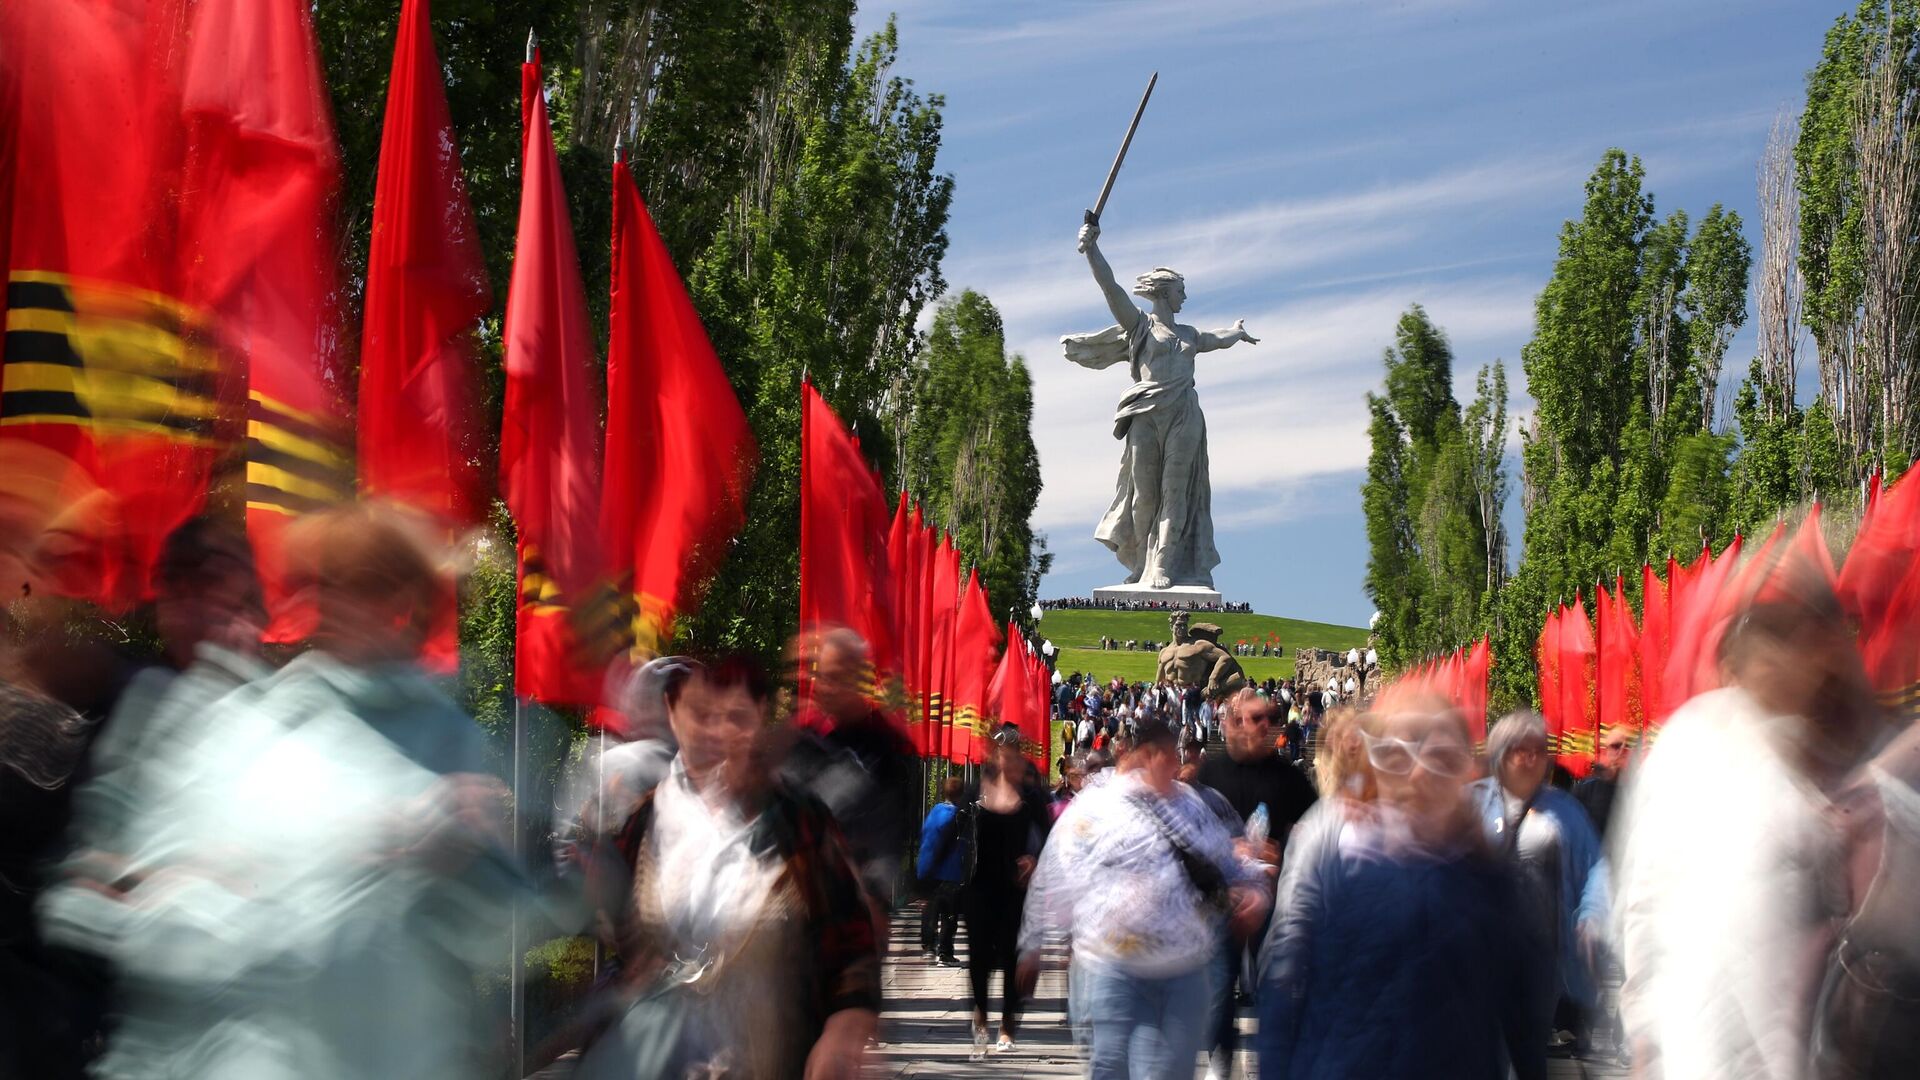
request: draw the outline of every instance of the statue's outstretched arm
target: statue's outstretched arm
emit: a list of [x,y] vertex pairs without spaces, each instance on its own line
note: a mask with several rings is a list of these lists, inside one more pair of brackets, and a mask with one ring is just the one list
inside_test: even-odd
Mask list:
[[1238,320],[1231,328],[1219,331],[1204,331],[1199,333],[1198,351],[1210,351],[1227,348],[1239,342],[1257,345],[1258,341],[1245,330],[1244,320]]
[[1079,231],[1079,248],[1086,256],[1096,282],[1100,287],[1116,320],[1123,329],[1132,332],[1142,315],[1127,293],[1117,282],[1110,266],[1096,244],[1101,231],[1097,224],[1085,224]]

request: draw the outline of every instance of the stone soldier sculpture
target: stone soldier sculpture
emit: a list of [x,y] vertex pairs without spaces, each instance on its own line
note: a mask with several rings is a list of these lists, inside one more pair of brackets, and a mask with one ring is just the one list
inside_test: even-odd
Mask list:
[[1190,612],[1178,611],[1170,617],[1173,642],[1160,651],[1157,679],[1201,687],[1209,700],[1219,700],[1248,686],[1243,668],[1228,650],[1217,644],[1222,628],[1212,623],[1189,624]]

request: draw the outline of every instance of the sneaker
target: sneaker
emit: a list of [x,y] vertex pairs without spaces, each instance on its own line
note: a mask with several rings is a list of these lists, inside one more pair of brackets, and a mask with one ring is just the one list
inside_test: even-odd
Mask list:
[[976,1062],[984,1060],[987,1052],[988,1040],[988,1034],[985,1027],[974,1027],[973,1032],[973,1041],[969,1060]]
[[1015,1050],[1016,1046],[1015,1042],[1009,1035],[1001,1034],[993,1049],[997,1053],[1006,1053]]
[[937,966],[948,967],[957,967],[961,966],[961,962],[954,954],[944,954],[937,957],[935,961]]

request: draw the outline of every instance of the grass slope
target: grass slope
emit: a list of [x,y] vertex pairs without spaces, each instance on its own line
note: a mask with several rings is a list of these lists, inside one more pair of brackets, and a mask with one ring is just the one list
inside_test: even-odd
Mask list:
[[[1102,651],[1097,647],[1102,634],[1121,640],[1169,641],[1171,635],[1166,612],[1089,610],[1053,610],[1046,613],[1038,629],[1061,650],[1059,671],[1090,673],[1103,680],[1117,676],[1129,681],[1150,680],[1157,669],[1157,658],[1152,652]],[[1239,657],[1241,665],[1254,680],[1292,676],[1294,649],[1309,647],[1341,650],[1364,645],[1368,633],[1364,629],[1257,614],[1196,613],[1193,622],[1212,622],[1222,627],[1221,642],[1229,648],[1238,640],[1266,641],[1269,634],[1278,634],[1285,655],[1279,657]]]

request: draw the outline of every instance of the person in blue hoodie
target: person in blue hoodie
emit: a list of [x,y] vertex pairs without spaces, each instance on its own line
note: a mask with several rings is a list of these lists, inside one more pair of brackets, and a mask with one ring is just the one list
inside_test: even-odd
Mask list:
[[1498,722],[1488,740],[1488,776],[1473,785],[1473,798],[1494,851],[1512,867],[1521,899],[1523,928],[1530,942],[1536,988],[1528,999],[1540,1022],[1552,1020],[1552,1049],[1584,1056],[1587,1048],[1590,1015],[1597,997],[1594,970],[1608,918],[1609,874],[1601,843],[1582,804],[1568,792],[1546,783],[1551,760],[1545,720],[1539,714],[1521,711]]
[[1319,799],[1289,834],[1271,925],[1261,952],[1256,1043],[1260,1080],[1509,1080],[1546,1080],[1545,1032],[1527,1016],[1527,968],[1511,874],[1489,847],[1468,790],[1474,771],[1473,741],[1464,717],[1441,701],[1415,698],[1376,706],[1358,724],[1365,757],[1355,764],[1371,782]]
[[958,776],[946,778],[942,788],[943,800],[929,810],[923,822],[917,860],[917,876],[927,894],[921,922],[921,948],[924,956],[943,966],[957,966],[959,962],[954,953],[954,942],[958,924],[960,892],[966,876],[966,856],[967,836],[959,806],[965,787]]

